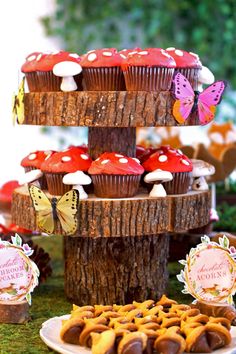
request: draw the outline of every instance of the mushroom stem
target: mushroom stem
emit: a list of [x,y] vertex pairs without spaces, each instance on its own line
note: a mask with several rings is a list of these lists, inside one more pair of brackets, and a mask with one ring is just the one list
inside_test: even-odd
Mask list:
[[162,184],[154,184],[152,189],[150,193],[149,194],[150,197],[165,197],[167,194]]
[[209,189],[209,187],[206,181],[205,177],[201,176],[200,177],[196,177],[194,178],[192,186],[192,190],[200,191],[204,191]]
[[73,189],[74,189],[78,190],[79,194],[80,200],[84,200],[88,198],[88,195],[84,190],[83,186],[79,184],[75,184],[77,185],[73,185]]
[[77,85],[73,77],[74,76],[64,76],[63,78],[62,76],[62,81],[60,87],[63,92],[68,92],[77,90]]

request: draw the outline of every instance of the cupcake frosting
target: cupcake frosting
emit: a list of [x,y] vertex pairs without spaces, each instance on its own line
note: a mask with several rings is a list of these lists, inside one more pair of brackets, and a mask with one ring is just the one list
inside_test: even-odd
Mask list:
[[118,52],[116,48],[102,48],[104,49],[99,49],[88,51],[83,57],[80,63],[82,67],[111,67],[120,66],[124,59],[120,53]]
[[191,160],[178,149],[179,150],[169,147],[171,146],[161,146],[158,150],[149,157],[143,164],[144,169],[149,172],[158,169],[171,172],[191,172],[193,168]]
[[48,53],[36,52],[32,53],[26,57],[26,62],[22,65],[21,70],[22,72],[27,73],[25,72],[42,71],[50,71],[53,69],[54,65],[60,62],[66,61],[70,61],[78,63],[80,63],[81,59],[79,55],[76,53],[71,53],[64,51],[58,51],[56,52]]
[[75,147],[72,147],[60,152],[55,153],[43,162],[40,169],[44,172],[55,173],[66,173],[75,172],[79,170],[82,171],[87,171],[91,164],[92,160],[87,153],[80,149]]
[[126,71],[129,66],[143,66],[154,67],[152,66],[162,67],[175,68],[176,66],[175,60],[173,58],[168,52],[163,49],[159,48],[147,48],[145,49],[136,51],[133,53],[129,53],[126,60],[125,59],[122,65],[122,69]]
[[91,166],[88,171],[91,175],[97,174],[101,174],[124,175],[139,175],[144,172],[144,168],[140,164],[138,159],[125,156],[121,154],[113,152],[109,153],[105,152],[98,158],[92,162]]
[[194,53],[185,51],[180,49],[177,49],[173,47],[170,47],[165,50],[174,58],[174,59],[176,63],[176,67],[179,68],[201,68],[202,66],[201,62],[198,55]]
[[54,151],[36,151],[32,152],[24,158],[22,159],[21,164],[22,167],[33,167],[39,169],[41,168],[41,164],[45,161],[45,159],[50,157],[53,153],[54,155]]

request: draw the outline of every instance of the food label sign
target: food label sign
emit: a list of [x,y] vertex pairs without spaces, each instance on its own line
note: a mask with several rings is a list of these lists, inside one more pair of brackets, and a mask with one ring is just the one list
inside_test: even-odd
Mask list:
[[19,235],[14,236],[16,237],[12,237],[12,243],[0,240],[0,301],[21,301],[25,299],[31,304],[31,294],[38,282],[39,271],[35,263],[31,261],[29,257],[33,252],[30,247],[26,244],[22,245],[22,241]]
[[236,290],[236,265],[235,261],[236,255],[236,251],[233,247],[229,247],[229,242],[226,236],[219,239],[219,244],[210,241],[209,237],[204,236],[201,243],[187,255],[186,260],[181,260],[180,263],[184,265],[184,270],[177,276],[178,280],[184,283],[183,293],[189,293],[198,300],[201,301],[217,303],[232,303],[232,297]]

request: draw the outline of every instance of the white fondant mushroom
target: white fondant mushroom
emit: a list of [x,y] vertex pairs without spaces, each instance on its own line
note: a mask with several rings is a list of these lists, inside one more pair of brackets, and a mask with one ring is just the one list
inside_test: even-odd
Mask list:
[[21,185],[31,183],[36,181],[43,176],[43,172],[41,170],[37,169],[33,169],[33,170],[26,172],[19,180],[19,184]]
[[192,190],[202,191],[207,190],[209,189],[208,185],[206,181],[205,177],[212,175],[215,173],[215,167],[212,165],[202,160],[195,159],[191,159],[193,165],[192,176],[193,177]]
[[75,172],[66,174],[63,178],[63,183],[67,185],[73,185],[73,189],[77,189],[79,193],[80,197],[80,200],[83,200],[88,198],[88,196],[86,192],[84,191],[83,186],[83,185],[87,185],[91,184],[92,181],[91,178],[82,171],[77,171]]
[[161,183],[171,181],[173,178],[172,174],[170,172],[161,170],[162,169],[157,169],[149,173],[144,177],[144,181],[147,183],[154,184],[152,189],[150,193],[149,194],[150,197],[164,197],[167,195],[165,190]]
[[204,84],[209,85],[213,84],[213,83],[215,79],[213,74],[207,67],[203,66],[201,68],[198,80],[198,91],[201,92],[203,91],[203,86]]
[[81,73],[82,69],[81,65],[75,62],[71,61],[64,61],[58,63],[54,65],[53,70],[54,75],[62,78],[61,86],[60,87],[62,91],[67,92],[74,91],[77,89],[77,85],[73,77],[73,76],[77,75]]

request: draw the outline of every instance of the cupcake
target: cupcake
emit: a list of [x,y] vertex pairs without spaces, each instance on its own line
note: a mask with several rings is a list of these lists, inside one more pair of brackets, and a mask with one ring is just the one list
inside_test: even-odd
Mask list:
[[[41,167],[41,171],[45,174],[48,186],[48,190],[51,195],[62,195],[71,189],[75,183],[73,174],[78,171],[87,172],[90,166],[92,161],[88,154],[83,151],[79,148],[75,147],[71,147],[61,152],[57,152],[52,155],[42,163]],[[67,179],[66,184],[63,181],[64,176],[70,174],[71,174],[72,182],[70,183]]]
[[80,90],[82,89],[82,74],[80,74],[82,70],[80,63],[81,59],[79,55],[75,53],[71,53],[63,51],[59,51],[51,53],[42,53],[36,52],[31,54],[26,58],[26,62],[22,65],[21,71],[25,73],[30,92],[34,92],[61,91],[73,91],[77,89]]
[[[31,171],[34,170],[41,170],[41,166],[43,162],[53,154],[54,154],[54,151],[35,151],[33,152],[32,152],[22,159],[21,164],[21,165],[24,169],[26,173]],[[41,189],[47,189],[47,184],[45,176],[43,175],[44,176],[40,177],[38,181],[40,185]]]
[[147,49],[136,51],[133,54],[129,53],[126,60],[123,61],[122,65],[122,69],[125,77],[126,89],[135,91],[139,90],[148,91],[169,90],[171,86],[174,72],[176,65],[175,60],[164,50],[160,48],[147,48]]
[[138,159],[125,156],[114,152],[108,153],[107,152],[102,154],[99,158],[93,161],[88,171],[92,178],[94,186],[94,192],[97,197],[108,198],[125,198],[134,196],[137,193],[141,176],[144,171],[143,167],[140,164]]
[[119,51],[119,53],[123,59],[125,59],[129,56],[127,55],[131,55],[138,52],[139,51],[143,50],[142,49],[138,47],[134,47],[136,48],[127,49],[123,49]]
[[152,172],[156,170],[159,170],[171,172],[173,178],[170,182],[163,183],[163,185],[167,194],[183,194],[188,192],[191,180],[191,172],[193,168],[191,160],[180,151],[181,150],[174,149],[169,146],[161,146],[158,150],[149,157],[142,165],[147,172]]
[[166,50],[174,59],[176,63],[176,72],[180,72],[182,74],[188,79],[192,86],[194,90],[198,90],[198,80],[202,66],[201,62],[198,55],[194,53],[185,51],[178,49],[173,48],[175,47],[171,47],[166,49]]
[[125,84],[123,74],[121,68],[121,64],[124,59],[115,48],[105,48],[103,49],[91,50],[84,55],[81,61],[81,65],[83,69],[84,89],[91,91],[97,91],[101,90],[108,91],[125,90]]

